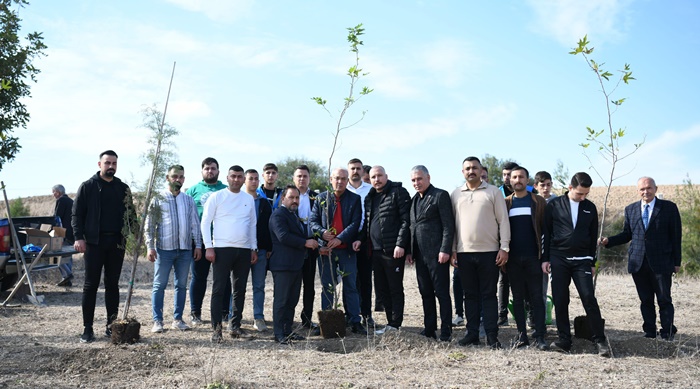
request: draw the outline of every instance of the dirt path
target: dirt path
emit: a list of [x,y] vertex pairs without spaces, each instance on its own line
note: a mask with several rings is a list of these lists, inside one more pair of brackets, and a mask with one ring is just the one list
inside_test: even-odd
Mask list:
[[[236,387],[471,387],[692,387],[700,385],[700,324],[698,320],[700,285],[697,279],[679,277],[673,287],[679,333],[674,343],[642,338],[638,302],[631,278],[627,275],[603,275],[599,278],[598,295],[615,359],[597,357],[591,342],[575,340],[572,356],[530,349],[490,351],[483,347],[460,347],[456,340],[463,335],[464,327],[456,328],[455,340],[448,344],[428,340],[417,334],[422,328],[422,309],[413,268],[407,268],[405,280],[406,294],[406,313],[402,332],[383,337],[350,335],[344,340],[325,340],[315,337],[292,346],[281,346],[273,342],[270,331],[251,341],[234,340],[227,337],[222,345],[210,344],[210,329],[206,326],[183,332],[168,330],[161,334],[150,334],[151,312],[150,296],[152,264],[141,262],[131,313],[143,324],[140,343],[130,346],[112,346],[97,325],[98,341],[87,345],[77,342],[81,331],[81,313],[82,259],[75,257],[76,277],[72,289],[52,286],[59,278],[57,270],[42,272],[37,280],[38,293],[46,297],[47,308],[37,308],[23,302],[21,307],[0,309],[0,388],[103,388],[198,388],[217,381]],[[252,294],[249,286],[244,314],[244,328],[252,329]],[[501,330],[500,339],[505,346],[515,339],[516,330],[512,319],[511,325]],[[267,279],[266,317],[271,327],[272,278]],[[96,324],[105,322],[103,290],[98,293]],[[172,318],[172,290],[171,286],[166,293],[165,308],[166,328]],[[571,316],[583,314],[580,301],[572,298]],[[555,329],[549,326],[547,340],[555,340]],[[122,292],[126,291],[127,267],[122,277]],[[382,312],[374,315],[379,323],[386,323]]]

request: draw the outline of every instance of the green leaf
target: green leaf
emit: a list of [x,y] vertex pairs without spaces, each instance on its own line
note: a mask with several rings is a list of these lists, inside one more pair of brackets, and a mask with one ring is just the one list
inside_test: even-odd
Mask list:
[[8,90],[11,89],[11,82],[8,80],[0,80],[0,89],[4,90]]

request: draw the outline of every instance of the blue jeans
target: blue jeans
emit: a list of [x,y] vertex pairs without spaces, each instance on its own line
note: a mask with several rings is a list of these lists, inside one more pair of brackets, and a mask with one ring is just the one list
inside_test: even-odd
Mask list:
[[[251,272],[253,296],[253,305],[254,319],[264,319],[264,309],[265,287],[267,268],[267,259],[266,250],[258,250],[258,259],[255,265],[251,265]],[[229,321],[232,317],[233,313],[233,295],[231,295],[229,306]]]
[[[360,307],[359,294],[356,286],[357,268],[356,257],[355,252],[349,249],[336,249],[332,251],[333,260],[331,261],[328,256],[320,255],[318,260],[322,286],[322,297],[321,301],[323,310],[329,310],[333,303],[333,294],[331,290],[333,283],[333,278],[337,278],[336,265],[345,275],[342,279],[343,285],[342,289],[343,299],[346,305],[345,310],[346,316],[350,317],[350,323],[358,323],[361,321],[360,314]],[[333,266],[330,265],[333,261]]]
[[174,303],[174,320],[182,320],[187,290],[187,282],[189,269],[193,261],[192,250],[165,250],[157,249],[157,258],[154,265],[154,279],[152,293],[152,306],[153,320],[163,322],[163,308],[164,292],[169,280],[170,270],[174,268],[174,284],[175,288]]
[[73,259],[71,255],[70,257],[68,257],[65,263],[61,263],[59,266],[59,270],[63,278],[73,277],[72,269],[73,261]]

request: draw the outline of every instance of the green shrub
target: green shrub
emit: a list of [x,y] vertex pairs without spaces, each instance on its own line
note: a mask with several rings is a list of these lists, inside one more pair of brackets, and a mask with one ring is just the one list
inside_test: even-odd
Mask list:
[[30,211],[29,207],[25,206],[23,202],[22,198],[18,198],[10,201],[10,212],[13,217],[30,216]]
[[676,197],[679,201],[678,205],[681,216],[683,236],[682,237],[682,255],[681,272],[694,275],[700,273],[700,187],[693,184],[689,177],[684,181],[684,185],[679,189]]

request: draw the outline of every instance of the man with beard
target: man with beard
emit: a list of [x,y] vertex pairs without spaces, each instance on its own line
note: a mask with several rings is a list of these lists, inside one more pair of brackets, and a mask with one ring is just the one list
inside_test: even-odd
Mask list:
[[229,167],[227,178],[228,185],[227,189],[212,193],[204,205],[200,227],[206,249],[205,256],[206,260],[212,263],[213,279],[211,306],[212,327],[214,332],[211,339],[215,344],[222,341],[222,318],[216,315],[228,306],[228,301],[225,287],[229,281],[233,292],[233,310],[228,329],[232,338],[246,338],[251,337],[241,327],[247,281],[251,266],[257,262],[257,238],[255,201],[252,196],[241,189],[245,180],[243,168],[237,165]]
[[106,336],[111,337],[111,324],[118,314],[119,296],[119,282],[125,251],[126,236],[139,230],[138,224],[129,186],[115,176],[118,156],[113,150],[107,150],[100,154],[98,163],[99,171],[92,177],[80,185],[73,207],[72,216],[72,225],[75,238],[74,247],[76,251],[84,253],[85,269],[85,279],[82,298],[82,307],[84,331],[79,342],[86,343],[95,341],[93,325],[97,291],[100,284],[100,279],[104,268],[105,301],[107,318]]
[[[371,259],[368,255],[366,240],[361,237],[362,243],[360,248],[356,253],[358,270],[357,281],[357,286],[360,296],[360,311],[363,321],[363,325],[370,327],[375,327],[375,323],[372,317],[372,263]],[[357,158],[352,158],[347,165],[350,176],[349,183],[347,187],[348,190],[360,196],[361,200],[363,218],[360,224],[360,230],[364,225],[364,217],[365,213],[364,202],[367,195],[372,187],[372,185],[363,181],[364,168],[361,160]],[[369,170],[366,174],[369,175]]]
[[[52,193],[56,201],[54,215],[61,223],[61,227],[66,228],[64,240],[64,244],[73,245],[74,243],[74,236],[71,224],[71,219],[72,209],[74,201],[65,194],[65,187],[60,184],[53,186]],[[73,260],[71,255],[66,262],[59,266],[59,270],[62,275],[62,280],[56,286],[72,286],[72,280],[74,277],[72,271]]]
[[[226,188],[225,184],[218,180],[219,172],[219,165],[216,159],[208,157],[203,160],[201,165],[202,169],[202,181],[187,190],[186,195],[192,197],[197,207],[198,216],[201,220],[204,205],[209,197],[212,193]],[[210,262],[205,260],[201,260],[194,259],[191,270],[192,276],[190,283],[190,299],[191,321],[193,325],[202,325],[201,313],[203,300],[206,292],[208,275],[210,270]],[[223,296],[223,307],[228,307],[230,298],[230,282]],[[223,317],[228,317],[228,308],[222,312]],[[203,245],[200,249],[206,249]]]
[[510,227],[504,198],[498,188],[481,181],[481,164],[478,158],[470,156],[463,161],[463,173],[466,183],[453,191],[451,197],[455,219],[455,234],[451,261],[453,266],[458,267],[463,288],[466,306],[467,335],[459,341],[460,345],[479,345],[479,303],[481,299],[484,328],[488,346],[494,349],[502,348],[498,338],[498,310],[496,293],[499,269],[507,263],[510,239]]
[[411,172],[411,181],[416,192],[412,200],[410,214],[411,246],[412,257],[415,262],[417,280],[423,304],[424,320],[423,336],[436,339],[437,321],[436,297],[440,305],[441,330],[439,340],[449,342],[451,338],[451,302],[449,290],[449,279],[450,257],[454,234],[454,217],[449,194],[445,191],[431,185],[429,172],[424,165],[416,165]]
[[[173,165],[168,170],[166,177],[168,189],[152,200],[146,219],[145,239],[148,250],[148,260],[154,263],[154,278],[152,296],[153,326],[151,332],[158,333],[163,332],[163,306],[164,294],[170,275],[170,270],[174,268],[174,284],[175,288],[174,307],[174,320],[171,327],[178,330],[186,330],[190,328],[183,320],[183,314],[187,290],[187,280],[190,267],[192,262],[201,258],[201,236],[196,205],[191,197],[180,191],[185,180],[184,167],[180,165]],[[194,241],[194,252],[191,246]]]
[[286,344],[296,341],[304,340],[304,337],[292,332],[294,312],[299,299],[302,279],[302,270],[308,250],[313,250],[318,247],[318,243],[315,239],[307,237],[307,228],[299,218],[297,214],[300,198],[300,191],[293,185],[287,185],[281,193],[281,206],[273,212],[269,224],[273,248],[269,263],[274,281],[273,316],[273,324],[275,340],[279,343]]

